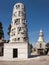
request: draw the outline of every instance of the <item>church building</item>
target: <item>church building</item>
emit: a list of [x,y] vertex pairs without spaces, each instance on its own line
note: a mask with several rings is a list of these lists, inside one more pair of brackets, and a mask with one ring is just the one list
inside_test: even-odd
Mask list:
[[45,52],[46,44],[44,39],[44,35],[42,30],[40,30],[39,35],[39,37],[36,44],[36,51],[38,55],[43,55]]

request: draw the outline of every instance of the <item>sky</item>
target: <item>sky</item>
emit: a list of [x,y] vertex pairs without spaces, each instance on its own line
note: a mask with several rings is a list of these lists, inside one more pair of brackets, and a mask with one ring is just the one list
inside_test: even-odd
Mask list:
[[0,23],[1,21],[3,25],[4,35],[5,39],[8,40],[9,38],[8,33],[7,35],[9,25],[11,24],[12,20],[13,7],[14,5],[15,4],[19,2],[24,3],[26,12],[26,16],[27,24],[28,32],[29,42],[33,44],[34,45],[35,45],[37,40],[38,40],[38,37],[40,29],[42,29],[44,34],[44,38],[46,42],[49,42],[49,0],[0,0]]

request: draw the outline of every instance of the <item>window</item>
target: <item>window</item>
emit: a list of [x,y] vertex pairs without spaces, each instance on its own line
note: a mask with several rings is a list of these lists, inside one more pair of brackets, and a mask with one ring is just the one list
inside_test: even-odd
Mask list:
[[25,28],[23,27],[18,27],[18,35],[19,33],[24,34],[25,32]]
[[16,9],[20,8],[20,5],[16,5]]
[[21,11],[19,11],[18,16],[23,16],[25,14]]
[[21,34],[24,34],[24,32],[21,32]]
[[21,31],[21,27],[18,27],[19,31]]
[[23,41],[27,41],[27,37],[22,38],[25,40]]
[[10,31],[14,31],[16,29],[14,28]]
[[19,39],[21,38],[15,38],[12,40],[17,41],[21,40]]
[[15,22],[16,25],[20,24],[20,19],[16,19]]
[[18,27],[18,35],[20,33],[21,29],[21,27]]
[[17,39],[20,40],[20,38]]
[[40,48],[42,48],[42,44],[40,42]]
[[16,38],[13,40],[16,41]]

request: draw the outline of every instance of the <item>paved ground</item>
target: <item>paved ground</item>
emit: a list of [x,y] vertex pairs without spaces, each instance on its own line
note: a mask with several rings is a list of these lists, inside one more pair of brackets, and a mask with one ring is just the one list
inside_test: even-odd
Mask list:
[[29,60],[21,61],[11,61],[13,62],[8,61],[4,62],[6,61],[0,61],[0,65],[49,65],[49,56],[41,56],[37,57],[33,58],[35,59],[31,58]]

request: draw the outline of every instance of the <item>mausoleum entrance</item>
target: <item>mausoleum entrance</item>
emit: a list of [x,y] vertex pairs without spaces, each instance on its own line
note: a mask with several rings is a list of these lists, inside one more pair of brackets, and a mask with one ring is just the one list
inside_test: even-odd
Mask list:
[[13,50],[13,58],[17,58],[18,56],[18,50],[19,49],[15,48]]

